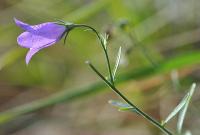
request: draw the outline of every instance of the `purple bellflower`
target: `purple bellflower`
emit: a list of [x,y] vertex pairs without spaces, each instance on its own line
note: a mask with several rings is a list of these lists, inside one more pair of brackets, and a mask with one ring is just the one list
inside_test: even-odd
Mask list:
[[24,32],[18,36],[17,41],[20,46],[25,48],[29,48],[29,50],[26,56],[26,63],[27,65],[30,61],[33,55],[35,54],[42,49],[50,46],[61,40],[61,39],[65,34],[67,35],[70,30],[71,29],[65,26],[67,25],[58,24],[55,22],[48,22],[36,25],[30,25],[20,21],[14,18],[16,25],[23,29],[26,32]]

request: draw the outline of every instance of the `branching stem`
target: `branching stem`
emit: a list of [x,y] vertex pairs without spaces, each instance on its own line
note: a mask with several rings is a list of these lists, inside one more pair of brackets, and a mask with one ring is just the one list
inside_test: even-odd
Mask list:
[[100,41],[102,47],[105,54],[106,58],[107,65],[110,77],[110,81],[107,80],[93,65],[88,61],[86,62],[90,67],[104,82],[119,96],[128,104],[134,108],[140,115],[149,121],[158,128],[162,131],[167,135],[173,135],[168,129],[163,126],[157,121],[147,114],[141,110],[135,105],[130,101],[115,87],[113,74],[112,73],[110,62],[108,52],[106,46],[103,41],[102,37],[100,35],[97,31],[97,30],[90,26],[82,24],[73,24],[73,28],[79,27],[83,27],[88,28],[94,32]]
[[92,65],[88,60],[87,63],[90,67],[104,82],[119,96],[128,104],[134,108],[140,115],[149,121],[154,125],[157,127],[167,135],[173,135],[170,131],[163,126],[157,121],[147,114],[141,110],[135,105],[124,96],[117,88],[108,81],[106,79],[93,65]]

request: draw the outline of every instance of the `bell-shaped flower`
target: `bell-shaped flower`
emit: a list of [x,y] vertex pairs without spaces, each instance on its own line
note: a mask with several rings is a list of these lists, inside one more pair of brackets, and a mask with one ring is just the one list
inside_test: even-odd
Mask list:
[[70,29],[67,27],[63,25],[58,24],[54,22],[48,22],[36,25],[30,25],[20,21],[21,20],[14,19],[16,25],[23,29],[26,32],[24,32],[18,36],[17,41],[20,46],[25,48],[29,48],[29,50],[26,56],[26,64],[28,64],[34,54],[35,54],[42,49],[50,46],[54,44],[60,40],[64,35],[68,33]]

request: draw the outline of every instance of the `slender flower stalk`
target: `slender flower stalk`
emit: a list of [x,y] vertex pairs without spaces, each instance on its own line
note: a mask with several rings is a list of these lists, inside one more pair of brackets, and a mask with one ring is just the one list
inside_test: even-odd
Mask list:
[[110,78],[111,83],[114,85],[114,78],[112,74],[111,66],[109,58],[108,51],[105,44],[104,44],[103,40],[100,35],[97,31],[97,30],[90,26],[82,24],[74,24],[75,28],[78,27],[83,27],[88,28],[94,32],[98,38],[100,42],[104,52],[106,58],[108,70]]
[[33,55],[42,49],[50,46],[57,42],[66,34],[65,39],[70,30],[80,27],[88,28],[94,32],[98,38],[100,42],[104,52],[107,64],[110,80],[108,80],[89,62],[87,62],[90,67],[107,85],[119,96],[129,105],[134,108],[137,112],[139,114],[149,121],[161,130],[167,135],[172,135],[172,133],[158,122],[141,110],[124,96],[115,86],[114,81],[114,77],[112,71],[107,48],[103,39],[97,31],[97,30],[90,26],[82,24],[78,24],[66,23],[62,21],[58,22],[49,22],[36,25],[32,26],[28,24],[22,22],[16,19],[14,19],[17,26],[21,27],[21,28],[26,31],[24,32],[19,36],[17,40],[18,44],[22,47],[28,48],[30,49],[26,56],[26,63],[28,64]]
[[111,67],[108,54],[107,49],[105,47],[103,40],[99,35],[99,34],[95,29],[90,26],[84,25],[76,25],[79,27],[85,27],[89,28],[94,32],[95,32],[97,36],[100,41],[101,45],[106,56],[107,63],[109,72],[110,74],[110,78],[111,80],[109,81],[88,61],[86,61],[86,65],[87,63],[93,71],[109,86],[112,90],[128,104],[136,110],[137,112],[138,113],[143,117],[149,121],[154,125],[157,127],[167,135],[173,135],[170,131],[163,126],[157,121],[147,114],[141,110],[135,105],[130,101],[115,87],[114,83],[114,79],[111,69]]

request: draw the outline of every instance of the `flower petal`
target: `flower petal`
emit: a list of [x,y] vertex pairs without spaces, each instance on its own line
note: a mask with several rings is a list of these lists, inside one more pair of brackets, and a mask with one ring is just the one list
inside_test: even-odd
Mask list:
[[44,47],[44,46],[40,48],[30,48],[30,49],[27,54],[26,57],[26,59],[25,60],[27,65],[28,65],[30,61],[33,56],[34,55],[39,51],[44,48],[52,45],[56,42],[51,42],[53,43],[48,44]]
[[31,26],[31,25],[25,23],[15,18],[14,19],[14,20],[17,26],[21,27],[24,30],[33,34],[42,36],[48,38],[53,39],[51,38],[58,39],[56,38],[61,38],[61,37],[66,30],[66,27],[62,25],[57,24],[54,22],[49,22],[36,25]]
[[53,39],[48,38],[38,35],[33,34],[29,32],[23,32],[22,34],[18,36],[17,41],[20,46],[26,48],[43,48],[47,45],[52,43],[53,41],[54,43],[60,40],[60,38],[51,38]]
[[52,39],[56,39],[61,38],[61,37],[66,30],[66,27],[62,25],[59,25],[55,23],[51,22],[46,22],[48,23],[44,23],[32,26],[32,27],[34,30],[34,32],[30,32],[36,35],[39,35],[46,38]]
[[37,53],[40,49],[38,48],[31,48],[28,52],[26,56],[26,64],[28,65],[33,55]]
[[57,24],[53,22],[49,22],[31,26],[28,24],[22,22],[14,18],[15,23],[20,27],[26,31],[24,32],[18,36],[17,41],[18,43],[21,47],[30,48],[26,56],[26,64],[28,64],[34,54],[35,54],[40,50],[47,47],[52,45],[60,40],[65,33],[69,31],[68,30],[65,26]]
[[14,19],[14,20],[17,26],[18,26],[24,30],[27,31],[32,32],[30,31],[34,31],[34,30],[30,25],[23,22],[15,18]]

